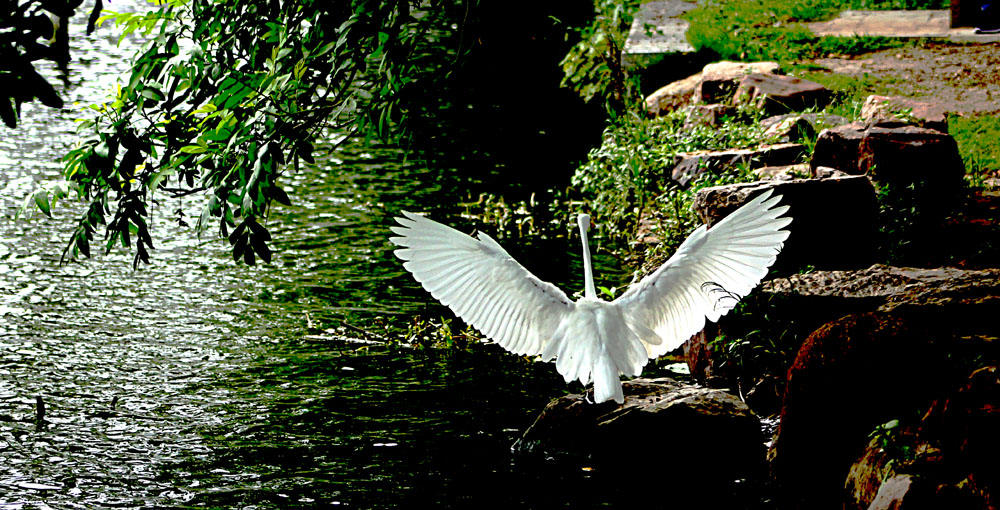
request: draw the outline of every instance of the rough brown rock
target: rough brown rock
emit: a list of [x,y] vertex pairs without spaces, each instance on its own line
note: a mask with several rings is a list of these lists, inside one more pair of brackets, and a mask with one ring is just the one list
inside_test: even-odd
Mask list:
[[653,116],[672,111],[691,100],[702,78],[702,73],[697,73],[684,79],[673,82],[657,90],[645,99],[646,110],[649,115]]
[[760,286],[763,294],[781,297],[782,309],[776,311],[775,320],[793,320],[811,329],[843,315],[875,311],[891,312],[932,330],[942,326],[947,334],[977,334],[990,332],[995,326],[994,317],[1000,316],[1000,269],[971,270],[951,267],[931,268],[895,267],[883,265],[874,265],[866,269],[856,270],[815,271],[766,281]]
[[890,475],[889,456],[883,448],[882,439],[878,437],[871,439],[859,459],[851,466],[844,484],[844,509],[861,510],[866,510],[878,492],[882,482]]
[[871,124],[912,124],[946,133],[948,132],[947,109],[943,106],[927,101],[921,101],[905,98],[875,95],[871,95],[866,98],[860,113],[862,121]]
[[769,74],[751,73],[741,78],[733,99],[734,104],[751,106],[772,114],[784,113],[791,111],[800,111],[810,108],[822,108],[829,102],[831,95],[829,90],[818,83],[790,76]]
[[801,163],[801,164],[777,166],[771,166],[754,169],[752,172],[760,179],[765,180],[788,181],[798,178],[805,178],[809,176],[810,170],[808,163]]
[[868,174],[875,183],[882,185],[908,186],[915,183],[923,185],[936,197],[940,197],[942,193],[962,187],[965,173],[964,165],[955,140],[951,136],[935,130],[913,126],[886,127],[872,126],[864,131],[858,147],[858,160],[856,172]]
[[783,119],[765,126],[762,120],[761,126],[766,128],[762,136],[764,140],[775,142],[801,142],[815,137],[816,131],[812,124],[802,117],[792,115],[788,115]]
[[921,188],[926,189],[930,196],[916,198],[932,204],[936,202],[950,204],[951,195],[963,185],[965,169],[954,138],[938,131],[915,126],[881,125],[867,125],[860,122],[821,131],[817,139],[810,165],[815,176],[819,167],[829,167],[851,174],[867,174],[877,185],[893,187],[900,189],[916,184]]
[[692,485],[707,490],[725,493],[735,479],[759,478],[762,474],[764,451],[759,421],[739,398],[722,390],[704,388],[678,382],[668,378],[637,379],[624,383],[625,401],[622,405],[611,402],[594,404],[587,401],[585,395],[568,395],[550,402],[537,419],[512,448],[519,455],[540,454],[545,457],[568,460],[575,459],[597,472],[609,475],[619,472],[629,487],[634,487],[636,473],[645,473],[679,489]]
[[720,380],[716,373],[719,363],[717,356],[710,344],[717,336],[717,324],[707,321],[703,330],[689,338],[682,346],[685,360],[691,375],[696,381],[710,387],[718,387]]
[[692,208],[702,221],[710,226],[730,213],[754,196],[768,189],[774,189],[774,193],[783,197],[782,203],[791,206],[788,215],[794,219],[788,227],[790,235],[774,267],[777,271],[791,271],[810,265],[817,268],[857,268],[870,266],[874,261],[876,243],[877,209],[874,189],[863,175],[822,179],[795,179],[787,181],[763,181],[706,188],[699,191],[693,202]]
[[887,431],[877,432],[860,458],[852,467],[845,483],[844,510],[900,509],[918,510],[944,508],[960,510],[996,509],[1000,501],[992,495],[1000,479],[995,463],[1000,453],[1000,441],[995,436],[1000,427],[1000,377],[996,366],[986,366],[973,372],[959,389],[938,398],[921,420],[897,426]]
[[712,104],[717,103],[729,103],[738,86],[740,78],[750,73],[771,74],[778,72],[780,65],[775,62],[765,62],[743,63],[722,61],[707,65],[703,68],[701,80],[695,90],[693,101]]
[[956,376],[942,367],[940,361],[947,351],[937,337],[919,326],[884,311],[847,316],[820,327],[805,340],[788,372],[787,387],[783,398],[779,431],[770,451],[771,470],[785,508],[839,509],[845,480],[854,461],[861,456],[869,434],[875,427],[899,416],[906,415],[929,404],[940,389],[951,385]]
[[865,269],[853,270],[816,271],[768,280],[761,285],[765,292],[806,297],[825,297],[841,299],[867,299],[873,309],[880,308],[890,311],[908,303],[941,303],[947,300],[959,300],[965,304],[973,304],[990,295],[1000,295],[1000,269],[970,270],[952,267],[926,268],[896,267],[877,264]]
[[853,175],[858,173],[858,149],[865,132],[866,124],[859,122],[852,123],[821,131],[816,141],[812,158],[809,163],[816,177],[816,168],[823,167],[833,168]]
[[804,156],[806,149],[802,144],[776,144],[762,146],[756,149],[734,149],[722,151],[700,151],[678,154],[675,159],[675,165],[671,171],[671,178],[684,187],[704,173],[719,174],[734,170],[738,166],[747,165],[751,168],[797,164]]

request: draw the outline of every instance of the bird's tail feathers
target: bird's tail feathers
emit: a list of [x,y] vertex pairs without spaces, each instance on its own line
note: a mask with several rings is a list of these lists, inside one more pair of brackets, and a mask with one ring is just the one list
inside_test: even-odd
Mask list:
[[605,354],[600,356],[594,366],[594,401],[599,403],[612,399],[619,404],[623,403],[624,399],[621,381],[619,377],[619,371],[611,356]]

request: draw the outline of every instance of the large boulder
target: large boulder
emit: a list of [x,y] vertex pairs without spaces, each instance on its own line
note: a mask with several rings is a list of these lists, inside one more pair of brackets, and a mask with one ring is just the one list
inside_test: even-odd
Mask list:
[[701,74],[701,79],[694,93],[694,102],[711,103],[730,103],[741,79],[748,74],[752,73],[765,74],[774,74],[780,70],[780,65],[775,62],[761,62],[745,63],[722,61],[706,65]]
[[913,126],[884,127],[876,125],[866,129],[858,147],[857,173],[866,174],[879,186],[900,189],[917,187],[918,192],[916,198],[919,206],[929,206],[936,203],[951,205],[953,194],[962,188],[964,183],[965,168],[955,140],[949,135],[935,130]]
[[806,153],[805,145],[786,143],[784,144],[765,145],[755,149],[734,149],[719,151],[699,151],[677,154],[675,158],[675,164],[671,171],[671,178],[680,185],[686,186],[703,174],[707,173],[717,175],[735,171],[737,167],[746,166],[753,168],[772,166],[791,165],[799,162]]
[[818,168],[825,167],[831,168],[851,174],[858,174],[858,149],[867,127],[865,123],[855,122],[820,131],[817,138],[810,164],[815,176]]
[[[744,338],[748,331],[760,331],[756,338],[769,338],[777,343],[768,352],[784,349],[798,350],[804,338],[821,326],[848,315],[890,311],[894,316],[930,331],[941,337],[983,335],[996,330],[994,317],[1000,316],[1000,269],[920,268],[874,265],[860,270],[821,270],[775,278],[763,282],[759,290],[743,299],[743,308],[757,314],[767,314],[768,320],[763,328],[759,321],[739,315],[728,315],[715,324],[707,324],[705,330],[687,341],[684,346],[684,354],[692,375],[702,384],[738,387],[747,404],[758,414],[768,415],[779,411],[786,380],[774,376],[782,369],[757,371],[762,367],[732,364],[732,355],[722,352],[716,338]],[[961,354],[956,348],[951,354]]]
[[895,419],[891,427],[879,427],[859,460],[853,465],[845,482],[844,510],[869,510],[946,508],[960,510],[998,509],[1000,503],[993,494],[1000,489],[1000,474],[995,464],[1000,455],[1000,441],[996,433],[1000,428],[1000,372],[996,366],[986,366],[973,372],[960,389],[937,399],[922,419],[901,425]]
[[831,95],[829,89],[815,82],[785,75],[751,73],[741,78],[733,99],[735,105],[747,105],[771,114],[785,113],[791,111],[802,111],[810,108],[821,109],[829,102]]
[[531,426],[515,444],[512,450],[519,455],[578,461],[596,474],[615,479],[638,491],[686,493],[712,501],[718,495],[732,494],[734,480],[760,479],[763,474],[764,447],[759,421],[739,398],[722,390],[704,388],[678,382],[668,378],[638,379],[624,383],[625,401],[622,405],[611,402],[592,404],[585,395],[568,395],[550,402]]
[[781,203],[791,206],[787,214],[794,220],[787,228],[790,235],[775,265],[778,271],[792,271],[808,266],[819,268],[850,268],[867,267],[873,263],[876,243],[877,207],[874,190],[865,176],[847,176],[822,179],[795,179],[783,181],[762,181],[705,188],[699,191],[695,197],[692,207],[701,220],[709,226],[720,220],[756,195],[768,189],[773,189],[775,194],[783,197]]
[[961,221],[962,215],[958,214],[968,194],[964,184],[965,169],[955,138],[935,130],[911,126],[886,127],[873,126],[866,130],[858,148],[858,172],[868,175],[880,193],[881,221],[885,235],[883,246],[887,257],[908,265],[952,263],[949,259],[954,246],[947,242],[954,230],[945,224],[945,219],[951,217]]
[[957,375],[940,364],[948,349],[932,332],[885,311],[847,316],[822,326],[805,340],[788,372],[778,431],[769,454],[771,469],[784,508],[839,509],[844,482],[854,461],[860,457],[870,433],[876,426],[926,407],[941,389],[952,385]]
[[943,192],[961,187],[965,173],[964,166],[954,138],[940,131],[908,125],[872,125],[857,122],[822,131],[818,136],[810,164],[815,174],[819,167],[833,168],[849,174],[867,174],[877,185],[886,186],[906,187],[916,183]]
[[[976,270],[948,267],[930,268],[896,267],[877,264],[865,269],[857,270],[814,271],[770,280],[762,284],[762,292],[784,295],[803,302],[802,308],[829,308],[837,301],[857,303],[848,309],[856,311],[872,311],[877,310],[902,312],[907,310],[932,306],[987,306],[1000,296],[1000,269],[995,268]],[[968,325],[986,326],[990,323],[968,318]],[[987,313],[987,309],[982,307],[977,313]],[[960,313],[956,309],[947,312]],[[837,306],[838,311],[847,309]]]
[[786,324],[795,324],[797,329],[806,333],[846,315],[879,311],[889,313],[943,336],[985,334],[996,330],[994,317],[1000,316],[1000,268],[975,270],[951,267],[931,268],[895,267],[881,264],[858,270],[815,271],[768,280],[762,283],[760,293],[765,301],[780,303],[771,313],[771,320]]

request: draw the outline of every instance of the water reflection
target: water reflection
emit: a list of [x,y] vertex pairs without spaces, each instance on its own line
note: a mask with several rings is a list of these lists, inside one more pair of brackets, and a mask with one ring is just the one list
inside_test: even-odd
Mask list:
[[[0,141],[0,465],[0,508],[143,506],[285,507],[342,504],[363,507],[392,507],[423,502],[452,507],[479,501],[530,502],[544,483],[586,484],[580,471],[531,470],[514,464],[508,447],[546,401],[566,388],[550,365],[533,364],[489,346],[470,353],[418,351],[317,340],[307,334],[345,321],[362,323],[376,316],[447,315],[410,278],[391,254],[386,235],[392,214],[401,209],[435,212],[436,219],[469,227],[457,205],[477,183],[462,179],[458,170],[421,164],[434,158],[359,144],[342,144],[323,165],[292,175],[287,188],[296,206],[279,209],[271,221],[277,252],[272,265],[249,268],[233,264],[226,245],[210,236],[202,240],[167,217],[177,207],[196,212],[199,201],[163,202],[153,214],[154,263],[133,273],[129,254],[121,253],[59,265],[70,222],[82,211],[74,202],[56,207],[52,221],[38,215],[26,221],[12,221],[16,209],[38,182],[59,176],[59,158],[74,140],[74,110],[57,111],[26,103],[21,126]],[[114,84],[131,47],[115,48],[116,35],[102,33],[91,39],[75,35],[72,86],[62,92],[70,104],[95,102]],[[578,247],[573,239],[556,239],[552,244],[520,246],[511,251],[541,277],[558,281],[570,293],[581,286]],[[36,423],[37,396],[45,403],[44,422]]]

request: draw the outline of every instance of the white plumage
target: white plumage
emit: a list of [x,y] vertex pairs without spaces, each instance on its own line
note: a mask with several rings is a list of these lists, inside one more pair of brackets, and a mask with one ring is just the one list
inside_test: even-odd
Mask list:
[[704,327],[706,318],[715,322],[758,284],[773,263],[789,233],[782,229],[792,221],[783,215],[789,206],[775,207],[781,196],[770,198],[770,190],[750,201],[709,229],[704,225],[695,230],[668,261],[611,302],[598,299],[593,281],[591,258],[587,240],[590,218],[586,214],[578,217],[583,247],[585,295],[575,303],[556,287],[533,276],[488,235],[479,232],[477,239],[420,215],[406,212],[391,229],[397,236],[389,240],[400,247],[395,253],[420,284],[455,314],[506,349],[517,354],[540,355],[543,361],[556,360],[556,368],[568,383],[577,379],[586,386],[593,379],[595,403],[612,399],[621,404],[624,400],[619,376],[637,377],[648,360],[673,350]]

